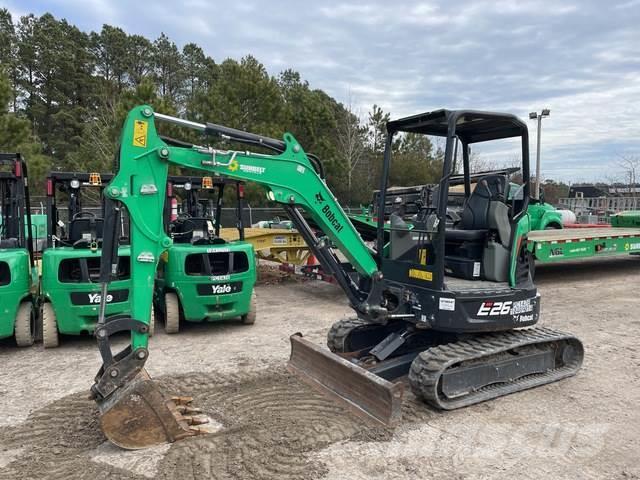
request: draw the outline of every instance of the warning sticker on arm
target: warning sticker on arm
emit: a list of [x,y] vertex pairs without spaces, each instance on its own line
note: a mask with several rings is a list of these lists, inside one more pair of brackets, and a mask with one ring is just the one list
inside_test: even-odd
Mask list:
[[140,120],[134,120],[133,146],[138,147],[146,148],[147,142],[148,122]]

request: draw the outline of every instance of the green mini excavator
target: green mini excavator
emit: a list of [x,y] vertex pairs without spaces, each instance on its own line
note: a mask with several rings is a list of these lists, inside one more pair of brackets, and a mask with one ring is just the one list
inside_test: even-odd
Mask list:
[[[388,242],[384,234],[384,216],[379,216],[376,248],[367,247],[325,182],[321,161],[304,150],[290,132],[278,140],[210,123],[202,124],[156,113],[147,105],[130,110],[122,131],[116,173],[104,192],[107,198],[100,279],[103,303],[95,333],[103,362],[91,391],[100,409],[102,430],[111,441],[125,448],[138,448],[197,435],[203,427],[188,424],[194,420],[187,398],[166,396],[143,368],[148,358],[148,321],[158,258],[173,243],[163,228],[163,213],[169,164],[263,186],[269,199],[280,204],[325,270],[335,277],[354,311],[353,318],[335,322],[328,334],[328,351],[298,335],[292,335],[289,368],[301,378],[372,421],[393,425],[399,421],[405,379],[416,396],[439,409],[455,409],[575,375],[583,359],[583,346],[576,337],[546,328],[530,328],[539,321],[540,299],[531,276],[532,258],[525,245],[530,226],[527,210],[529,195],[529,158],[527,125],[513,115],[469,110],[438,110],[388,122],[380,192],[387,192],[393,139],[406,133],[444,137],[446,143],[444,165],[436,196],[426,201],[410,226],[398,215],[391,214]],[[519,139],[523,179],[521,201],[507,202],[504,176],[488,176],[478,179],[476,188],[470,191],[469,145],[508,138]],[[134,285],[130,316],[106,317],[104,300],[111,276],[117,275],[118,216],[125,207],[130,217],[131,278]],[[447,228],[446,214],[449,183],[457,152],[461,150],[467,201],[455,228]],[[202,146],[158,135],[156,126],[161,121],[203,133]],[[130,345],[114,355],[109,338],[120,331],[131,332]],[[253,151],[226,150],[219,147],[223,141],[250,146]],[[312,231],[301,210],[312,220],[322,234]],[[385,194],[379,196],[380,212],[385,206]],[[333,249],[337,248],[348,262],[340,261]]]

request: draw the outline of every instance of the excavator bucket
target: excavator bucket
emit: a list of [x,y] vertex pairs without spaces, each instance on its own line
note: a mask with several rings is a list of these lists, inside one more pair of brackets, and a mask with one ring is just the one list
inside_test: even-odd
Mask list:
[[290,336],[291,352],[288,369],[313,388],[328,396],[354,413],[374,422],[388,426],[394,426],[401,420],[401,408],[404,390],[404,386],[400,383],[392,383],[341,357],[317,346],[305,339],[299,333]]
[[101,427],[106,436],[112,443],[125,449],[140,449],[164,443],[170,443],[202,432],[202,428],[190,426],[207,422],[206,417],[182,414],[200,413],[198,409],[194,409],[189,406],[192,399],[188,397],[167,397],[150,377],[144,369],[134,379],[125,386],[117,390],[105,400],[98,402]]

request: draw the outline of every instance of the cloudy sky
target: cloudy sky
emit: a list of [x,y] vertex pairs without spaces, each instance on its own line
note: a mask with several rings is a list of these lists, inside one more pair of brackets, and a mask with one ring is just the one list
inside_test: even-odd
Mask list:
[[[543,176],[573,181],[621,178],[620,156],[640,154],[640,0],[584,0],[579,2],[546,0],[373,1],[361,2],[335,1],[298,2],[293,0],[262,1],[254,0],[157,0],[144,2],[129,0],[2,0],[14,15],[50,12],[87,30],[99,30],[104,22],[121,27],[129,33],[138,33],[154,39],[163,31],[181,46],[188,42],[196,42],[217,61],[253,53],[274,75],[285,68],[295,68],[315,87],[323,89],[342,102],[350,101],[364,115],[375,102],[396,117],[444,107],[501,110],[527,117],[529,111],[551,108],[551,116],[543,121]],[[531,122],[532,160],[535,154],[535,122]]]

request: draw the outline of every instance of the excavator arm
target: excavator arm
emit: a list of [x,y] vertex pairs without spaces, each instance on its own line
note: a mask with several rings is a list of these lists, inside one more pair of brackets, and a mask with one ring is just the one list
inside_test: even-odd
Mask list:
[[[100,404],[102,429],[113,442],[126,448],[138,448],[165,441],[173,441],[197,432],[186,420],[190,407],[168,399],[154,385],[143,368],[148,356],[148,320],[151,312],[154,281],[159,256],[173,243],[164,230],[163,215],[169,164],[236,180],[256,183],[264,187],[269,199],[282,205],[324,268],[333,274],[346,293],[353,308],[364,315],[384,321],[386,310],[380,306],[378,284],[381,279],[376,261],[321,176],[321,169],[314,158],[306,153],[293,136],[287,132],[281,141],[217,125],[196,123],[155,113],[150,106],[141,106],[129,111],[121,134],[117,173],[104,191],[106,202],[101,271],[102,294],[99,321],[95,333],[103,362],[92,389],[92,395]],[[122,206],[126,208],[130,221],[132,291],[130,295],[131,317],[104,317],[109,282],[117,267],[118,224]],[[166,122],[199,131],[208,136],[270,149],[274,154],[235,151],[195,145],[161,137],[156,130],[156,122]],[[131,345],[114,356],[108,339],[118,331],[131,331]],[[336,246],[358,273],[358,282],[345,272],[331,245]],[[326,235],[318,239],[300,212],[301,207]],[[152,408],[140,409],[140,397]]]

